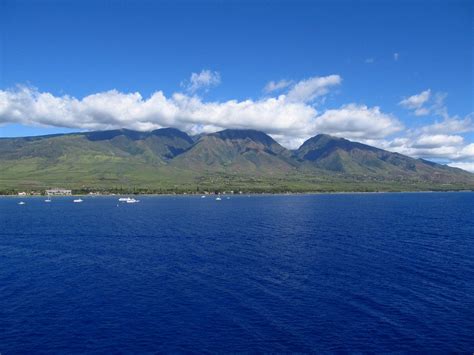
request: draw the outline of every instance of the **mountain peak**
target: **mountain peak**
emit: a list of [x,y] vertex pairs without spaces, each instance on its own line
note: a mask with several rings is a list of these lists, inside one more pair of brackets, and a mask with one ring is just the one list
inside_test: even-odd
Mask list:
[[88,140],[93,141],[98,141],[109,140],[114,138],[118,136],[125,136],[133,140],[140,140],[147,133],[122,128],[120,129],[109,130],[99,131],[94,131],[82,133],[87,137]]
[[266,146],[270,146],[274,144],[279,144],[275,140],[265,133],[257,130],[249,129],[226,129],[209,135],[214,136],[220,138],[224,140],[242,140],[247,139],[264,144]]
[[354,149],[358,149],[368,151],[383,151],[377,148],[357,142],[355,142],[342,138],[333,136],[326,134],[319,134],[305,141],[298,150],[300,157],[304,156],[305,159],[309,159],[318,157],[322,153],[337,149],[346,151],[350,151]]
[[328,143],[332,141],[348,141],[343,138],[341,138],[327,134],[320,133],[308,139],[304,142],[300,148],[300,150],[303,146],[308,145],[323,145]]
[[155,130],[151,132],[151,135],[162,137],[175,138],[175,137],[180,138],[186,141],[191,144],[194,143],[193,139],[186,133],[178,129],[174,128],[161,128]]
[[[53,174],[64,173],[64,184],[75,184],[83,186],[84,171],[94,186],[110,186],[140,184],[144,186],[174,186],[184,181],[190,186],[209,178],[212,185],[233,180],[237,187],[243,180],[257,177],[270,187],[276,180],[284,189],[320,188],[321,181],[331,181],[354,184],[350,188],[364,184],[365,188],[384,188],[392,186],[411,189],[415,186],[422,188],[473,188],[474,176],[464,171],[391,152],[326,134],[319,134],[306,141],[297,151],[291,152],[280,145],[268,135],[260,131],[248,129],[227,129],[219,132],[203,135],[197,140],[193,140],[186,133],[174,128],[161,128],[148,133],[124,129],[103,131],[72,133],[30,138],[0,138],[0,165],[2,169],[2,180],[7,175],[12,186],[18,186],[18,180],[30,185],[32,177],[40,184],[47,185]],[[72,166],[80,174],[70,174]],[[247,180],[253,185],[256,180]]]
[[175,128],[163,128],[148,132],[137,131],[124,128],[119,129],[100,131],[94,131],[82,133],[91,141],[99,141],[110,140],[116,137],[120,136],[124,136],[132,140],[141,140],[151,136],[155,136],[173,138],[180,138],[190,143],[190,145],[193,141],[186,133],[179,130]]

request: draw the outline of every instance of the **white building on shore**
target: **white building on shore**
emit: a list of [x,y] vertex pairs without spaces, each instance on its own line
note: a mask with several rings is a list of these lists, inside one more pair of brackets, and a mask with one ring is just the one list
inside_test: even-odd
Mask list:
[[62,195],[68,196],[72,195],[72,191],[67,189],[63,189],[55,188],[57,189],[52,189],[46,190],[46,195],[49,196],[64,196]]

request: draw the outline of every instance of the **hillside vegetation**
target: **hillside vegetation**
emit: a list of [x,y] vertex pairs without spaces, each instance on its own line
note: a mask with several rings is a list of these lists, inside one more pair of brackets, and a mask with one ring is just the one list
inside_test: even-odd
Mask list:
[[306,141],[299,149],[292,151],[283,147],[265,133],[252,130],[226,130],[193,138],[181,131],[169,127],[149,132],[140,132],[122,129],[116,130],[17,138],[0,138],[0,192],[10,193],[22,190],[42,190],[53,187],[70,188],[79,192],[95,191],[156,193],[218,191],[271,192],[342,191],[384,191],[453,190],[474,189],[474,175],[465,171],[420,159],[412,158],[348,140],[327,135],[318,135]]

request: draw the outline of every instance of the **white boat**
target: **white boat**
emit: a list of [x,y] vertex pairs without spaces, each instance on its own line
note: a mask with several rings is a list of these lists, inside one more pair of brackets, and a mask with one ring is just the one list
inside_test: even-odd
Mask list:
[[217,196],[216,201],[221,201],[222,200],[219,196],[218,198]]
[[48,203],[52,201],[51,199],[45,199],[44,202]]
[[206,198],[206,196],[204,195],[202,195],[201,198]]
[[21,201],[17,204],[20,205],[25,205],[25,202]]
[[118,199],[119,202],[132,203],[136,203],[140,201],[134,198],[127,197],[123,197]]
[[80,199],[75,199],[74,198],[73,203],[79,203],[83,202],[83,200],[79,198]]

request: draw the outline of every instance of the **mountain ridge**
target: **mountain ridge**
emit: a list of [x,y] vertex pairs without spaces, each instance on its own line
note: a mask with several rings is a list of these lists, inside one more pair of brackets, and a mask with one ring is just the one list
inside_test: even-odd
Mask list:
[[72,186],[76,187],[110,189],[120,186],[145,187],[154,191],[158,189],[188,189],[192,186],[253,187],[266,191],[281,190],[293,191],[348,190],[350,185],[355,190],[376,190],[474,189],[474,174],[426,160],[413,158],[357,142],[324,134],[317,135],[304,142],[298,149],[290,150],[282,146],[269,135],[261,131],[246,129],[229,129],[193,137],[175,128],[163,128],[145,132],[125,129],[83,132],[0,139],[0,190],[28,187]]

